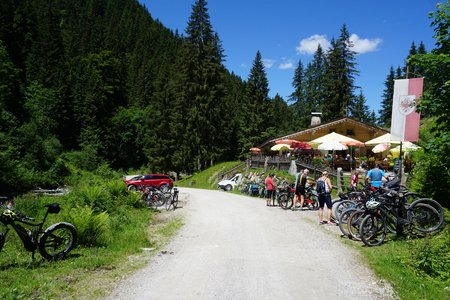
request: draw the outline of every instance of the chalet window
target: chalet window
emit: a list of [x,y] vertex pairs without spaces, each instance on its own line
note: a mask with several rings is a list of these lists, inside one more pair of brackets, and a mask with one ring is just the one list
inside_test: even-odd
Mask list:
[[354,136],[355,134],[353,129],[347,129],[346,131],[346,135],[349,136]]

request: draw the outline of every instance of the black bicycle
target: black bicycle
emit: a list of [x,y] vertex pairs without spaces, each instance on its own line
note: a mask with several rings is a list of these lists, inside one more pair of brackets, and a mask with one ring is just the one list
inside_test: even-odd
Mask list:
[[[42,230],[44,224],[47,218],[48,214],[58,214],[61,208],[58,203],[49,204],[45,205],[47,210],[41,222],[35,223],[34,219],[16,210],[11,206],[6,203],[11,203],[11,199],[2,196],[0,200],[6,200],[0,207],[3,211],[0,216],[0,252],[6,241],[6,237],[9,230],[9,225],[13,228],[21,240],[26,250],[32,252],[32,259],[35,259],[34,255],[36,250],[46,259],[50,261],[54,261],[64,259],[71,250],[76,246],[77,238],[77,232],[74,225],[66,222],[59,222],[52,225],[46,229]],[[25,228],[22,224],[29,226],[31,228]]]
[[[367,213],[360,222],[359,231],[360,237],[366,246],[376,246],[383,243],[388,233],[395,230],[398,234],[402,234],[404,229],[417,234],[429,234],[437,231],[444,223],[442,210],[436,208],[435,206],[440,205],[435,200],[426,198],[421,198],[415,201],[411,204],[399,201],[383,201],[381,197],[376,200],[371,200],[366,203]],[[394,190],[389,193],[396,193]]]
[[173,188],[172,191],[174,191],[167,196],[169,197],[166,201],[166,210],[170,210],[171,209],[175,210],[178,206],[179,202],[178,201],[178,196],[179,192],[177,188]]

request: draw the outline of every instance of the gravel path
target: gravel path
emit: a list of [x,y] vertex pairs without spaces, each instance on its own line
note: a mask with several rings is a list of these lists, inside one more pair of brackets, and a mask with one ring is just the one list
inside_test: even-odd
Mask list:
[[183,208],[177,211],[184,216],[185,225],[171,243],[153,259],[149,265],[118,284],[107,299],[363,299],[393,299],[393,293],[391,287],[377,279],[371,271],[361,263],[357,252],[339,241],[339,230],[338,226],[318,225],[317,212],[303,211],[285,211],[277,207],[267,207],[263,199],[246,197],[220,191],[216,191],[181,188],[180,192]]

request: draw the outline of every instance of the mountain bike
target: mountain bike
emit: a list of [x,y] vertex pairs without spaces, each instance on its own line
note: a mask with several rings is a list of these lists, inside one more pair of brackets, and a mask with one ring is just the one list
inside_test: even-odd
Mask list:
[[436,209],[433,205],[439,204],[435,200],[423,198],[417,200],[412,203],[395,203],[373,200],[367,202],[366,206],[368,210],[368,214],[362,219],[359,229],[360,237],[366,246],[376,246],[382,244],[391,228],[396,228],[397,234],[402,234],[404,229],[413,233],[426,234],[432,233],[438,230],[443,225],[443,215],[440,210]]
[[[57,214],[62,209],[58,203],[49,204],[45,205],[47,210],[42,220],[36,223],[35,219],[15,210],[12,206],[1,203],[0,207],[3,211],[0,216],[0,251],[3,249],[8,231],[12,227],[19,237],[23,244],[24,248],[32,253],[33,262],[35,258],[35,251],[38,250],[42,257],[50,261],[55,261],[64,259],[71,250],[76,246],[77,240],[77,231],[73,224],[65,222],[60,222],[53,224],[43,231],[42,229],[47,218],[48,214]],[[8,198],[2,197],[3,200],[12,201]],[[22,226],[26,224],[29,228]]]
[[138,190],[142,192],[141,200],[142,200],[147,207],[153,208],[157,208],[162,206],[166,203],[167,199],[166,198],[166,194],[164,193],[154,186],[144,186],[142,185],[138,187]]
[[177,188],[173,188],[173,194],[172,192],[169,196],[168,194],[169,198],[169,199],[166,200],[166,210],[170,210],[171,209],[175,210],[178,206],[179,204],[178,200],[178,196],[179,192]]

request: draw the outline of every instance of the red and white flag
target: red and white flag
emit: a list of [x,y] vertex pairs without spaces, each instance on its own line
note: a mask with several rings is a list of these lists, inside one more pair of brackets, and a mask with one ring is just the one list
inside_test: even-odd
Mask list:
[[395,141],[404,141],[417,142],[419,137],[420,115],[416,110],[416,106],[418,99],[422,96],[423,86],[423,78],[414,78],[412,79],[402,79],[394,81],[394,88],[391,123],[391,139]]

